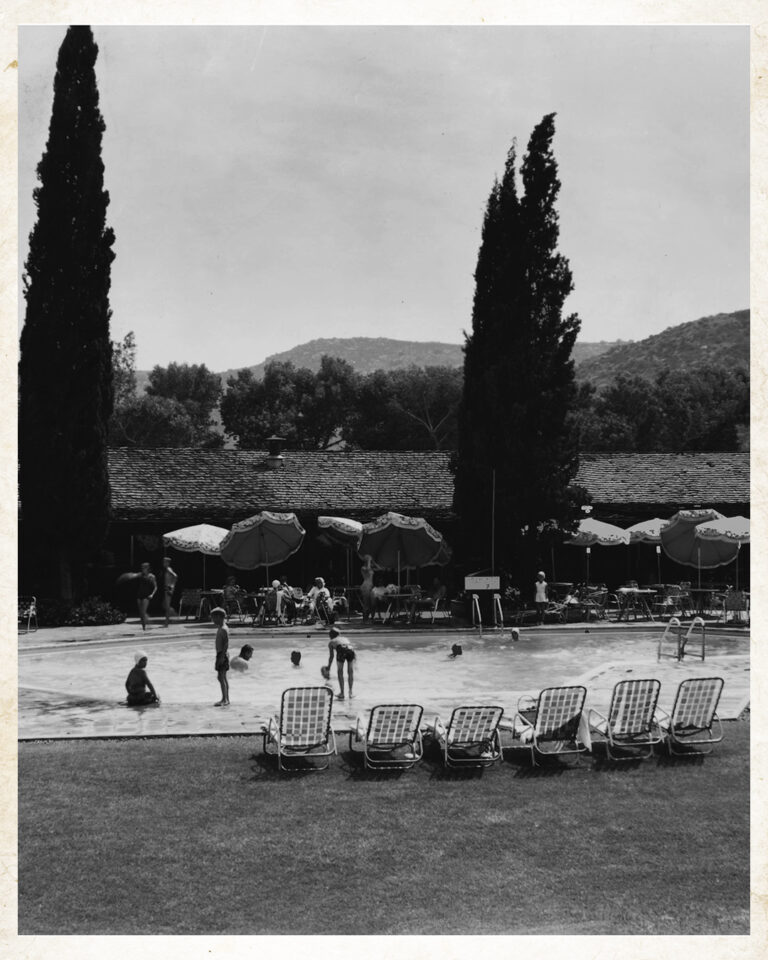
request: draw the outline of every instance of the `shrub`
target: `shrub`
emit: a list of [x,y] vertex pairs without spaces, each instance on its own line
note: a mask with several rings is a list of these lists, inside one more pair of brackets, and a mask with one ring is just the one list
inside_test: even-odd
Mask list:
[[91,597],[78,604],[74,604],[67,600],[48,598],[42,598],[38,600],[37,607],[38,623],[40,627],[79,626],[88,626],[118,624],[125,621],[125,614],[107,602],[97,597]]
[[124,613],[97,597],[91,597],[73,608],[68,623],[75,626],[84,626],[118,624],[124,622],[126,618]]
[[56,627],[68,624],[72,611],[72,602],[64,600],[49,598],[39,598],[37,602],[37,613],[38,623],[40,627]]

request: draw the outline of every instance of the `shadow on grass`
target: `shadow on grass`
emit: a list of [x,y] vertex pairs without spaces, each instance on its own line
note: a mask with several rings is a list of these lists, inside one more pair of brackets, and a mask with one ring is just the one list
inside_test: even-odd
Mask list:
[[249,778],[251,782],[258,782],[267,781],[276,783],[290,781],[324,772],[328,769],[325,765],[329,758],[317,758],[293,757],[289,758],[286,764],[290,769],[281,770],[278,765],[277,754],[264,752],[251,755],[253,776]]
[[702,766],[705,760],[710,754],[690,748],[690,751],[679,755],[674,755],[667,752],[659,753],[656,759],[658,767],[681,767]]

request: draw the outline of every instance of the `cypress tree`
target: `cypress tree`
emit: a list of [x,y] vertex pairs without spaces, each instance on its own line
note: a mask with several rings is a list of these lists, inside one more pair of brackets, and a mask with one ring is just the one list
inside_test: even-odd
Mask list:
[[37,171],[39,183],[34,192],[38,215],[32,232],[25,276],[26,317],[22,332],[19,375],[19,475],[22,518],[22,577],[38,591],[55,591],[66,598],[79,591],[79,582],[73,582],[73,574],[102,544],[108,528],[110,500],[107,466],[107,431],[113,403],[109,294],[114,235],[105,223],[109,196],[103,185],[104,171],[101,155],[103,125],[94,68],[98,51],[90,26],[70,26],[58,54],[48,141]]
[[583,493],[570,485],[578,467],[578,436],[571,420],[576,391],[571,353],[580,325],[577,315],[562,317],[564,301],[573,288],[568,261],[557,252],[559,228],[555,204],[560,186],[552,147],[554,116],[546,115],[533,131],[520,173],[517,169],[515,144],[509,151],[502,180],[494,183],[487,205],[476,271],[471,335],[466,336],[458,453],[455,465],[455,508],[462,520],[473,565],[486,566],[490,560],[491,506],[495,481],[495,565],[511,571],[516,578],[524,577],[530,565],[549,555],[542,542],[557,539],[576,525]]

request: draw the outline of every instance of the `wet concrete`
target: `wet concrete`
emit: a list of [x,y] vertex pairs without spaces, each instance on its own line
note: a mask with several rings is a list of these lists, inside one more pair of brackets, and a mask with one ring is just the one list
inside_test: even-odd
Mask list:
[[[257,733],[264,721],[279,710],[281,693],[286,687],[322,684],[320,667],[328,663],[327,631],[310,627],[268,630],[236,625],[231,631],[230,651],[233,656],[246,641],[256,648],[248,674],[230,673],[230,708],[213,707],[220,694],[214,670],[214,627],[183,622],[164,629],[157,624],[145,633],[130,623],[114,627],[21,634],[19,656],[19,739],[33,739],[126,736],[212,735]],[[358,715],[378,703],[415,702],[423,705],[425,721],[447,716],[460,703],[500,703],[511,716],[521,694],[568,682],[582,682],[589,690],[589,705],[605,711],[615,681],[634,676],[658,677],[663,685],[659,705],[669,710],[679,681],[688,676],[724,676],[725,686],[720,713],[722,718],[737,717],[749,701],[749,638],[745,631],[707,630],[707,661],[656,660],[657,642],[662,629],[654,626],[581,625],[524,630],[516,643],[508,632],[448,630],[438,625],[410,630],[353,624],[339,624],[356,648],[354,699],[334,702],[334,728],[348,729]],[[137,649],[145,650],[149,658],[147,671],[161,698],[161,705],[137,709],[124,706],[124,683]],[[290,663],[292,649],[302,652],[300,668]],[[450,658],[453,643],[462,645],[462,656]],[[335,662],[331,671],[331,686],[338,693]]]

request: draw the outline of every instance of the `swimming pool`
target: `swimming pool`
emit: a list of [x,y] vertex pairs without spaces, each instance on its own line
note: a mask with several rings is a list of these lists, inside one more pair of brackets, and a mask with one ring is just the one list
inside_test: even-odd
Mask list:
[[[320,668],[328,662],[327,632],[285,633],[235,629],[231,633],[231,656],[246,642],[255,646],[248,674],[229,673],[231,708],[212,708],[220,693],[214,669],[214,629],[201,626],[172,636],[139,635],[136,639],[21,652],[19,658],[19,738],[253,732],[260,720],[278,711],[282,692],[287,686],[322,685]],[[406,633],[349,632],[356,651],[354,699],[334,704],[334,715],[341,726],[379,702],[414,702],[422,704],[426,720],[438,713],[445,718],[458,703],[498,703],[511,713],[521,693],[574,681],[612,665],[614,673],[637,671],[647,665],[647,675],[658,676],[660,669],[679,677],[690,665],[673,663],[655,664],[659,629],[546,630],[525,630],[517,643],[508,634],[444,633],[436,631]],[[749,637],[707,632],[707,670],[729,667],[748,674]],[[135,710],[123,706],[124,682],[140,647],[149,657],[147,671],[162,701],[161,706]],[[294,667],[289,656],[294,649],[302,653],[300,667]],[[455,659],[450,656],[452,644],[461,643],[463,654]],[[331,670],[332,687],[338,692],[335,662]]]

